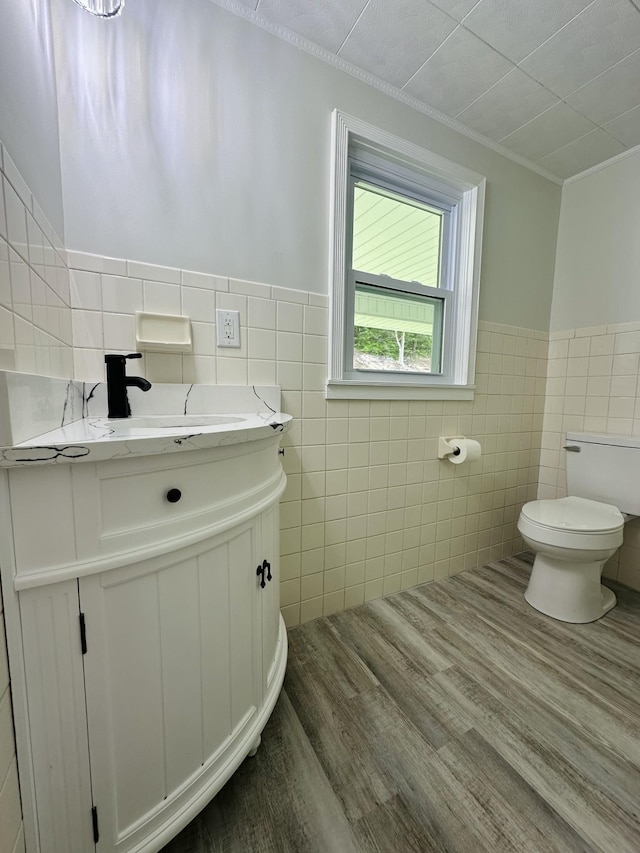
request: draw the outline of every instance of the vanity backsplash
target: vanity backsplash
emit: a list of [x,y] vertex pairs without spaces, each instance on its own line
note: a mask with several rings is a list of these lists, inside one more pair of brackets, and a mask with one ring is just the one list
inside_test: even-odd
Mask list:
[[[12,447],[58,429],[85,418],[105,418],[107,414],[107,382],[89,383],[0,370],[0,447]],[[207,415],[234,413],[266,414],[280,412],[280,388],[276,386],[229,386],[155,383],[146,395],[134,389],[128,390],[132,415]]]

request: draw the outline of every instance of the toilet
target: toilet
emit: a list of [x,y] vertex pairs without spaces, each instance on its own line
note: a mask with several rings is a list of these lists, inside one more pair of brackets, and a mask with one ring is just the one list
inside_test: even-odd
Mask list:
[[600,583],[603,566],[622,543],[625,515],[640,515],[640,439],[622,436],[567,433],[565,445],[568,498],[532,501],[523,506],[517,525],[523,540],[535,553],[535,559],[525,597],[526,601],[537,610],[553,618],[569,623],[587,623],[599,619],[616,604],[615,593]]

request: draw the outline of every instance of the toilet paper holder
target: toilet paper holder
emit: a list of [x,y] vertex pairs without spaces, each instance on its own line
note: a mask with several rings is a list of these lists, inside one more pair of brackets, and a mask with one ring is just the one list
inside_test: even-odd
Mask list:
[[461,452],[459,447],[454,443],[464,440],[465,436],[458,436],[446,437],[440,436],[438,440],[438,450],[437,459],[445,459],[451,456],[458,456]]

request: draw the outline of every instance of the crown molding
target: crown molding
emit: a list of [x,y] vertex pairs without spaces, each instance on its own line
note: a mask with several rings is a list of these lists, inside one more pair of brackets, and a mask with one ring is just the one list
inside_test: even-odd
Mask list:
[[564,184],[570,184],[588,177],[621,161],[628,157],[636,155],[640,153],[640,145],[637,145],[632,148],[626,150],[612,157],[607,160],[597,164],[575,175],[565,179]]
[[294,33],[281,25],[273,23],[257,12],[237,0],[209,0],[217,5],[274,35],[300,50],[304,51],[367,84],[427,116],[452,130],[534,172],[560,186],[566,182],[537,164],[524,158],[431,107],[427,104],[369,73],[325,49]]

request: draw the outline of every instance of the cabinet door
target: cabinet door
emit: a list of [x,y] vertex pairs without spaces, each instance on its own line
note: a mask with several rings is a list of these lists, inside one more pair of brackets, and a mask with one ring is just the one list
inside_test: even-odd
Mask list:
[[261,628],[255,573],[257,526],[250,522],[223,535],[159,558],[80,580],[81,607],[85,613],[88,651],[84,657],[93,788],[100,824],[98,851],[126,851],[145,838],[157,836],[181,809],[185,810],[203,788],[214,783],[233,753],[234,743],[255,717],[261,696],[261,662],[255,654]]
[[267,582],[264,588],[259,589],[260,593],[262,617],[262,657],[263,693],[267,692],[271,686],[275,672],[279,649],[280,633],[280,595],[279,591],[280,579],[279,552],[279,509],[278,504],[261,514],[261,552],[263,556],[270,564],[271,581]]
[[21,592],[19,600],[22,630],[31,746],[31,758],[38,813],[39,849],[42,853],[66,853],[78,851],[85,853],[94,849],[91,809],[92,805],[86,724],[77,581],[73,580]]

